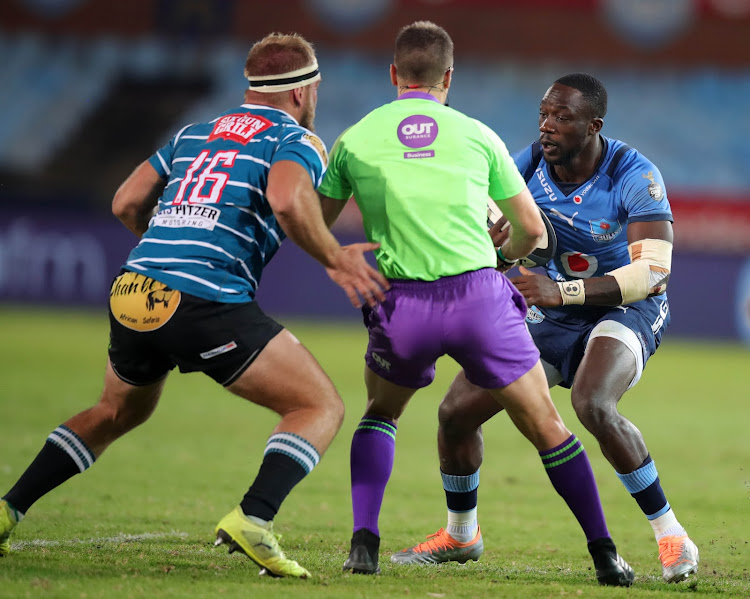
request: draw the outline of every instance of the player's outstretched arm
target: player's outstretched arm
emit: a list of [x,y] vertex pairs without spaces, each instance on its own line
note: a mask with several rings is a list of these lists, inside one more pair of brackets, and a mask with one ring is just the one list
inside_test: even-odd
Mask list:
[[355,307],[361,306],[360,296],[370,305],[385,299],[383,290],[388,288],[387,280],[367,263],[364,257],[365,252],[377,249],[378,245],[367,243],[341,247],[326,225],[321,206],[308,171],[297,162],[285,160],[274,163],[269,172],[266,197],[280,225],[289,238],[324,266],[332,280],[342,287]]
[[670,275],[673,233],[670,221],[631,222],[627,229],[631,262],[601,277],[561,282],[557,282],[521,267],[521,275],[510,280],[525,297],[527,303],[543,307],[577,304],[608,306],[626,305],[664,292]]
[[346,205],[347,201],[334,199],[321,194],[318,191],[318,196],[320,201],[323,217],[326,224],[330,229],[333,226]]
[[112,202],[112,210],[114,215],[130,230],[139,237],[147,230],[150,219],[158,200],[158,193],[164,188],[164,181],[148,161],[143,161],[119,187]]
[[326,268],[329,277],[343,289],[353,306],[359,308],[363,304],[362,299],[372,307],[379,301],[385,301],[384,290],[390,289],[390,285],[385,277],[378,271],[367,263],[364,256],[365,253],[380,248],[380,243],[357,243],[342,247],[333,266]]

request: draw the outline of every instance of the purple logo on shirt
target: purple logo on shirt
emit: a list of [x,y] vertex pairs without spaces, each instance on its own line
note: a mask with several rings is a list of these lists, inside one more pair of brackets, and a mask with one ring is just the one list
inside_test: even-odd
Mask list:
[[438,125],[434,119],[425,115],[413,115],[401,121],[398,127],[398,137],[401,142],[408,147],[413,148],[419,148],[428,146],[434,142],[438,133]]

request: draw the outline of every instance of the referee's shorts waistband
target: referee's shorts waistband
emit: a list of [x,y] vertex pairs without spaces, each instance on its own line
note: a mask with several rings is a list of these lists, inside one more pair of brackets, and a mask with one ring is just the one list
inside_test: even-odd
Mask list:
[[487,267],[472,271],[469,271],[455,275],[444,276],[434,280],[429,281],[414,279],[387,279],[391,285],[391,289],[407,291],[414,291],[452,287],[466,282],[472,279],[493,278],[500,274],[493,268]]

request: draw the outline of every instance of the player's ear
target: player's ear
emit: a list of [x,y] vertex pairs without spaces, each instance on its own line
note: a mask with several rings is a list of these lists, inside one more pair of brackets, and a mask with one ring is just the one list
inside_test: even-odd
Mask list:
[[291,96],[292,105],[295,107],[299,107],[303,105],[304,89],[303,87],[299,87],[291,90],[289,92]]
[[446,70],[444,75],[443,86],[445,90],[448,90],[451,84],[452,78],[452,74],[454,69],[453,65]]
[[390,75],[391,81],[394,86],[398,86],[396,65],[392,64],[390,66]]
[[589,125],[590,133],[593,134],[598,134],[602,130],[603,126],[603,119],[598,117],[591,120]]

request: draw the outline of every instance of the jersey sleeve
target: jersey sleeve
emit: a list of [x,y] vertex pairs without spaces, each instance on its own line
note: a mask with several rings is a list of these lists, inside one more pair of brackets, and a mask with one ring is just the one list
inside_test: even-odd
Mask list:
[[278,161],[290,160],[296,162],[305,168],[309,173],[315,188],[319,186],[325,174],[328,164],[328,157],[325,145],[319,137],[303,127],[289,127],[285,131],[277,149],[271,161],[271,165]]
[[335,142],[331,152],[329,165],[322,183],[318,190],[320,194],[333,199],[343,200],[347,200],[352,196],[353,190],[352,186],[346,176],[346,160],[347,152],[344,144],[342,140],[345,131]]
[[489,196],[496,201],[510,198],[521,192],[525,186],[525,182],[509,153],[505,144],[499,136],[490,128],[477,121],[478,125],[483,132],[490,164],[489,177]]
[[656,166],[643,156],[634,152],[632,158],[618,168],[621,173],[616,173],[616,178],[621,190],[623,206],[627,214],[628,222],[649,222],[665,220],[672,222],[673,218],[661,173]]
[[532,160],[532,146],[531,144],[512,154],[512,158],[515,163],[519,173],[526,173],[530,168]]
[[168,180],[172,171],[172,161],[174,154],[175,145],[180,133],[171,138],[167,144],[155,152],[148,160],[148,161],[163,180]]

